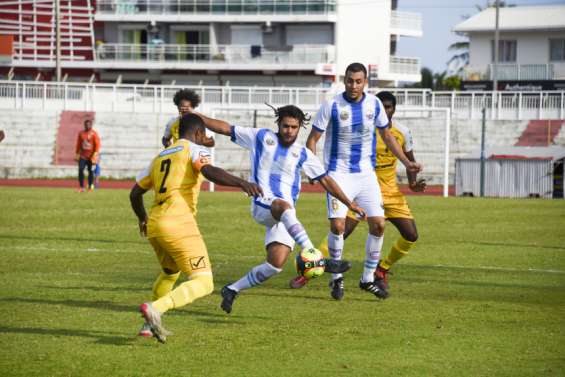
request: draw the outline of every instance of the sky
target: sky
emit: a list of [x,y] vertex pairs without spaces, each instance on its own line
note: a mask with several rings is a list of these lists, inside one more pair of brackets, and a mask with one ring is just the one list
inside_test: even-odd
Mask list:
[[[452,55],[448,50],[449,45],[458,40],[465,40],[465,38],[457,35],[451,31],[454,26],[464,20],[463,16],[467,15],[471,16],[478,13],[476,5],[486,6],[487,0],[398,0],[398,11],[404,11],[421,13],[423,20],[423,37],[419,38],[409,37],[400,37],[397,48],[397,56],[412,57],[420,57],[422,67],[428,67],[434,72],[441,72],[446,70],[446,63]],[[508,0],[507,4],[522,5],[565,4],[565,0]]]

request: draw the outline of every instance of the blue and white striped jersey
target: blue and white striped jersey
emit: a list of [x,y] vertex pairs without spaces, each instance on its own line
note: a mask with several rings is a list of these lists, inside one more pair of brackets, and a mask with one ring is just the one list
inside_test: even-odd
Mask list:
[[301,181],[300,172],[302,168],[305,174],[311,179],[317,180],[326,174],[324,167],[318,158],[307,148],[297,143],[287,147],[280,145],[276,133],[269,129],[231,126],[231,140],[237,144],[250,151],[251,169],[251,180],[262,188],[265,197],[275,197],[280,198],[290,203],[295,203],[300,193]]
[[316,116],[313,127],[320,132],[326,132],[324,147],[324,163],[328,172],[333,171],[343,173],[364,173],[374,171],[376,164],[376,139],[375,128],[385,128],[388,124],[388,119],[381,101],[374,95],[365,93],[359,102],[350,101],[344,92],[325,102],[321,107]]

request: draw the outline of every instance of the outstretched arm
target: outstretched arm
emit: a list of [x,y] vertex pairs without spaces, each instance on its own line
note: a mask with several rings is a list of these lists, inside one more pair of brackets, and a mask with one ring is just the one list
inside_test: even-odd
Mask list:
[[130,200],[131,206],[138,219],[140,234],[145,237],[147,233],[147,216],[144,205],[143,200],[143,195],[147,190],[143,189],[136,183],[133,187],[130,192]]
[[387,127],[383,128],[377,128],[380,135],[390,151],[403,163],[408,171],[416,173],[420,172],[422,169],[422,165],[416,162],[410,161],[407,157],[399,144],[390,131],[391,130]]
[[327,175],[324,175],[319,181],[326,191],[346,205],[349,209],[358,214],[361,218],[365,218],[366,214],[364,210],[358,206],[355,202],[350,201],[347,197],[343,192],[340,187],[334,179]]
[[252,196],[254,197],[263,195],[262,189],[257,185],[253,183],[248,182],[229,173],[222,169],[209,164],[202,166],[200,171],[207,179],[217,184],[228,186],[237,187],[241,188],[248,196]]
[[220,120],[210,118],[200,113],[194,113],[201,117],[204,122],[205,127],[212,131],[223,135],[230,136],[231,134],[231,126],[227,122]]

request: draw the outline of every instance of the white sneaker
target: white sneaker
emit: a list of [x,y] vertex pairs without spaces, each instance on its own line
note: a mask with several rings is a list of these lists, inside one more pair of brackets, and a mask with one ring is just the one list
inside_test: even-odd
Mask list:
[[152,304],[148,302],[141,304],[139,310],[144,318],[146,322],[150,327],[153,336],[161,343],[165,343],[167,336],[172,334],[164,328],[161,323],[161,313],[153,308]]

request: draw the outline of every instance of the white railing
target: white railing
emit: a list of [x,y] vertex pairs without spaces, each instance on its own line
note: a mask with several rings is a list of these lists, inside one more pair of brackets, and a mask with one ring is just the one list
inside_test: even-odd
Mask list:
[[418,58],[403,57],[391,56],[389,64],[389,72],[396,74],[411,74],[420,75],[420,59]]
[[186,63],[195,62],[221,63],[280,64],[307,64],[328,63],[334,61],[334,45],[295,45],[287,49],[273,49],[262,46],[240,45],[191,45],[169,44],[150,45],[136,44],[100,44],[96,51],[98,61],[118,61],[141,62],[145,61]]
[[336,0],[222,0],[97,0],[97,14],[104,15],[172,15],[195,14],[240,14],[244,15],[273,14],[285,15],[290,14],[324,14],[335,13],[336,5]]
[[396,11],[392,11],[391,14],[390,24],[390,28],[396,30],[408,30],[417,33],[422,33],[422,15],[419,13]]
[[[496,75],[498,81],[505,80],[551,80],[556,79],[553,64],[496,64]],[[465,70],[464,77],[467,80],[493,80],[495,72],[494,68],[495,64],[489,64],[483,72],[482,70],[470,68]]]
[[[175,109],[172,100],[174,93],[183,86],[153,85],[126,85],[40,82],[20,81],[0,81],[0,108],[28,110],[62,110],[158,113],[174,113]],[[487,111],[488,119],[520,120],[525,119],[565,119],[565,91],[516,92],[433,92],[428,90],[406,89],[388,89],[396,95],[399,108],[429,107],[450,109],[452,118],[465,119],[480,119],[483,106]],[[213,86],[192,86],[201,95],[203,111],[208,107],[239,108],[243,107],[251,109],[263,108],[265,101],[275,106],[294,104],[310,111],[317,109],[324,100],[336,93],[332,89],[321,88],[247,87]]]

